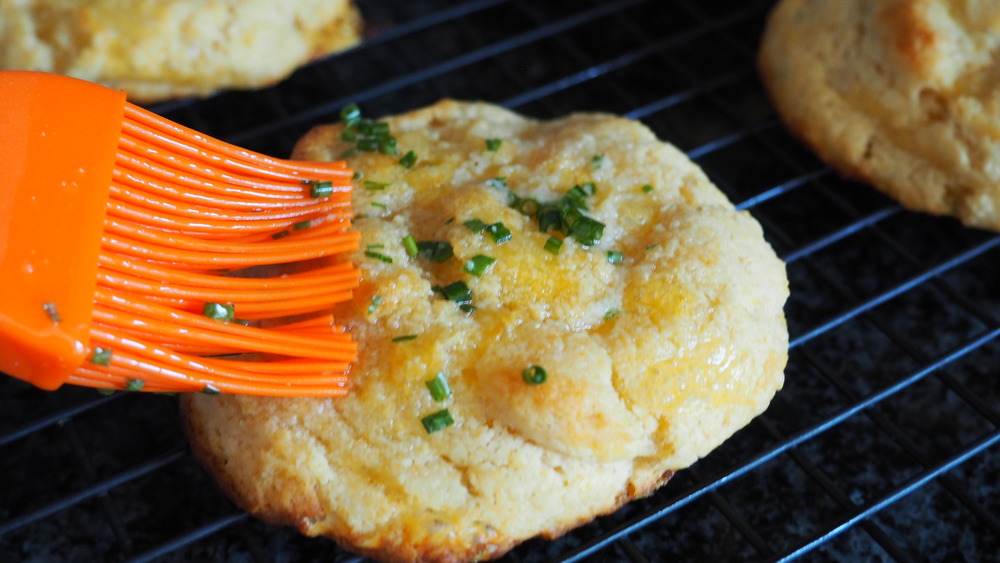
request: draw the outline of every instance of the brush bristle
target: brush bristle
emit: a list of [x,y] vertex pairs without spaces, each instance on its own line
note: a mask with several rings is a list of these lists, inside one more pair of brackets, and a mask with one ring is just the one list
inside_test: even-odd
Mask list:
[[[357,269],[339,256],[358,248],[358,234],[350,230],[350,197],[352,173],[344,163],[303,163],[274,159],[214,140],[128,103],[110,192],[99,264],[91,343],[95,356],[70,377],[69,382],[106,388],[154,391],[208,391],[276,395],[343,395],[348,387],[346,373],[357,354],[356,345],[329,314],[335,304],[350,298],[360,279]],[[278,265],[303,262],[316,265],[286,275]],[[207,305],[221,307],[223,318],[210,318],[203,313]],[[292,317],[306,319],[293,324],[281,321]]]

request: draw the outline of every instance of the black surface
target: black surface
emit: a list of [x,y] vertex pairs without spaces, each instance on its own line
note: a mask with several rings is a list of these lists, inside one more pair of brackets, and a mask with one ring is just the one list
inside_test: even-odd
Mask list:
[[[446,97],[488,100],[543,119],[582,109],[615,112],[638,118],[693,157],[733,201],[762,221],[768,240],[787,262],[792,295],[786,307],[792,342],[785,386],[764,415],[655,494],[554,541],[530,540],[507,557],[506,561],[704,561],[737,560],[976,561],[997,560],[1000,553],[1000,430],[1000,251],[996,235],[961,227],[956,221],[907,212],[866,186],[842,180],[805,151],[780,125],[757,80],[752,59],[770,1],[684,0],[541,2],[526,1],[360,0],[369,25],[365,44],[305,68],[280,85],[258,92],[227,92],[206,100],[166,103],[153,109],[214,136],[277,156],[287,156],[295,139],[314,124],[333,120],[341,106],[357,101],[369,116],[407,111]],[[44,393],[10,378],[0,377],[0,561],[339,561],[353,558],[327,542],[261,523],[233,508],[187,453],[172,397],[133,394],[104,397],[84,388]]]

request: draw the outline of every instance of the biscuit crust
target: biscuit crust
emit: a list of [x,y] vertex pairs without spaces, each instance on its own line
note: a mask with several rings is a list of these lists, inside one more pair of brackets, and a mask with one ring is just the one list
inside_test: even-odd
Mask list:
[[[355,299],[334,311],[359,342],[361,356],[354,367],[351,393],[345,399],[276,399],[239,396],[184,395],[181,407],[194,452],[238,504],[268,521],[297,526],[304,534],[329,536],[351,550],[385,561],[462,561],[495,558],[532,536],[555,537],[664,484],[674,472],[695,462],[764,410],[782,381],[789,340],[782,309],[788,293],[784,266],[764,240],[760,226],[746,212],[737,212],[694,163],[639,123],[610,115],[579,114],[552,121],[534,121],[491,104],[448,101],[386,120],[398,141],[400,155],[363,153],[348,160],[364,176],[354,194],[355,226],[362,234],[362,249],[353,257],[364,277]],[[586,181],[595,183],[587,213],[607,226],[600,242],[588,248],[567,236],[558,255],[543,250],[550,233],[541,233],[534,219],[507,205],[510,193],[547,202]],[[296,159],[337,159],[350,145],[341,140],[341,125],[317,127],[298,143]],[[441,264],[408,254],[400,241],[409,234],[417,240],[448,241],[455,256]],[[432,289],[460,279],[468,284],[476,311],[467,313]],[[503,223],[513,236],[501,244],[463,224],[470,219]],[[455,424],[432,434],[423,429],[421,418],[443,408],[452,414]],[[435,402],[424,383],[440,372],[448,379],[453,395]],[[479,253],[497,260],[480,278],[462,270],[465,263]],[[528,386],[521,374],[531,364],[546,368],[546,383]],[[419,157],[410,169],[397,162],[410,149]],[[608,261],[612,249],[622,252],[622,263]],[[392,263],[364,254],[371,247]],[[501,145],[490,151],[486,139],[500,139]]]
[[0,69],[44,71],[68,75],[128,91],[131,102],[148,103],[171,98],[208,95],[222,88],[256,88],[275,83],[309,60],[350,47],[360,40],[361,16],[350,0],[169,0],[150,2],[132,2],[128,0],[0,0]]
[[842,174],[868,182],[912,210],[958,217],[965,225],[1000,230],[1000,90],[996,86],[1000,73],[1000,3],[957,0],[837,0],[784,0],[772,11],[763,37],[758,61],[761,77],[779,113],[791,131]]

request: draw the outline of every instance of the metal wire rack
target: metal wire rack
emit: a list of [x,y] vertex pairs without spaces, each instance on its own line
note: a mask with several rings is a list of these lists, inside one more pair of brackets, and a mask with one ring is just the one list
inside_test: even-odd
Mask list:
[[[506,556],[505,561],[702,561],[745,560],[986,561],[1000,555],[1000,238],[947,219],[906,212],[868,187],[843,180],[815,159],[784,131],[762,91],[754,67],[755,47],[772,0],[579,0],[571,3],[518,0],[358,0],[368,22],[367,40],[353,50],[312,64],[272,88],[160,105],[154,110],[217,137],[276,156],[287,156],[295,139],[314,124],[334,120],[341,106],[357,101],[370,116],[406,111],[446,97],[489,100],[542,119],[580,110],[611,111],[641,120],[695,159],[740,208],[748,210],[764,225],[767,238],[786,262],[793,292],[786,308],[792,340],[785,386],[765,414],[658,492],[553,541],[531,540]],[[172,397],[137,394],[102,395],[73,387],[46,394],[10,378],[0,378],[0,561],[344,561],[357,559],[325,540],[303,538],[292,530],[265,525],[232,507],[188,454]]]

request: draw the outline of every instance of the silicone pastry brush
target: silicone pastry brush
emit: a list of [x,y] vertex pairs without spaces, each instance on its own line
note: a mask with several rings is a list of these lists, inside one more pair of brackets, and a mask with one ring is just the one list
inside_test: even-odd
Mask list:
[[360,273],[342,255],[357,248],[359,235],[349,229],[352,171],[343,163],[308,163],[274,159],[215,140],[126,102],[125,93],[75,79],[45,73],[0,71],[0,306],[0,371],[50,390],[66,383],[109,389],[226,392],[248,394],[338,396],[347,391],[347,372],[357,353],[356,345],[330,315],[333,304],[350,298]]

